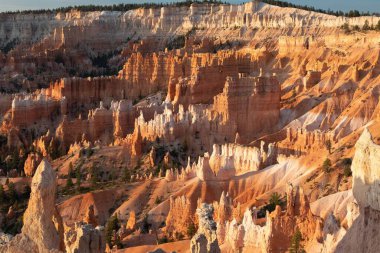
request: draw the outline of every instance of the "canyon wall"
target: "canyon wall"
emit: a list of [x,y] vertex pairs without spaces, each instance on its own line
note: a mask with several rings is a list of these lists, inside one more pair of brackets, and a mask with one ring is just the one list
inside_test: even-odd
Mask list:
[[[366,20],[372,25],[376,25],[379,17],[363,17],[353,18],[339,17],[291,8],[287,8],[280,12],[281,8],[254,1],[239,5],[217,4],[193,4],[189,7],[165,7],[153,9],[138,9],[125,12],[86,12],[72,11],[67,13],[49,14],[1,14],[2,23],[0,27],[1,40],[4,44],[15,39],[19,39],[21,43],[40,40],[50,34],[54,35],[48,41],[55,44],[62,43],[66,44],[70,43],[85,42],[90,38],[83,35],[91,33],[97,34],[101,31],[102,36],[97,39],[99,45],[110,43],[109,34],[114,38],[112,42],[116,44],[136,30],[140,35],[169,34],[177,30],[189,30],[193,27],[212,29],[223,27],[271,28],[306,27],[321,27],[334,28],[342,26],[346,22],[352,25],[363,26]],[[80,27],[84,27],[89,31],[84,32]],[[19,25],[15,26],[16,21]]]

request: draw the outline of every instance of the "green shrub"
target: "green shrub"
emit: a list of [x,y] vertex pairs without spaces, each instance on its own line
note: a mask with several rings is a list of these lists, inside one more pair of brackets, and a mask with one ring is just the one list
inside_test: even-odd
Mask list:
[[351,168],[352,160],[351,158],[345,158],[342,160],[342,164],[345,178],[346,177],[350,177],[352,174]]
[[194,236],[196,232],[196,228],[194,223],[192,221],[187,228],[187,233],[188,237],[190,237]]
[[157,196],[155,200],[155,204],[157,204],[157,205],[161,203],[162,201],[162,197]]
[[326,173],[330,173],[332,169],[331,166],[332,166],[331,161],[331,160],[327,158],[323,163],[323,166],[322,167],[324,172]]
[[269,203],[261,208],[258,212],[257,215],[260,219],[261,218],[265,217],[266,213],[266,211],[273,212],[275,209],[277,205],[282,206],[285,204],[286,204],[286,202],[283,196],[276,192],[275,192],[273,193],[272,193],[269,199]]
[[162,244],[170,242],[169,241],[167,237],[168,236],[164,236],[164,237],[158,239],[158,244]]

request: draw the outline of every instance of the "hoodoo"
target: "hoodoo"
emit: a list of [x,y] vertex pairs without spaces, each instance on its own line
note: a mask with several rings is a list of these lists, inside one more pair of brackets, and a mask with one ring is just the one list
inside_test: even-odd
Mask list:
[[146,4],[139,3],[104,6],[95,5],[67,7],[51,10],[0,12],[0,252],[136,253],[157,252],[227,253],[232,252],[353,252],[379,252],[380,192],[379,188],[380,144],[380,17],[369,13],[328,11],[276,1],[252,1],[235,4],[207,0]]

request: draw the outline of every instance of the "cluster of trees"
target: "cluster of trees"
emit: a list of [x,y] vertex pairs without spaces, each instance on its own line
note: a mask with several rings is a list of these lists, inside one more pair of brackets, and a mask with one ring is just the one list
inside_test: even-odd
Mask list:
[[272,193],[269,199],[269,203],[263,207],[259,210],[257,215],[260,219],[261,218],[265,217],[267,211],[271,212],[274,211],[277,205],[284,207],[286,204],[286,196],[282,196],[282,195],[276,192]]
[[2,46],[0,46],[0,51],[4,53],[5,54],[6,54],[11,51],[14,47],[20,43],[20,40],[17,38],[14,39],[9,41],[9,42]]
[[119,219],[118,219],[117,215],[112,215],[107,222],[105,230],[106,240],[107,244],[112,248],[113,246],[117,246],[118,248],[122,248],[122,246],[120,238],[117,234],[116,232],[120,229]]
[[374,27],[373,25],[369,25],[369,21],[367,19],[362,27],[357,26],[359,25],[351,26],[347,23],[343,24],[341,28],[346,32],[344,33],[350,33],[352,31],[366,31],[373,30],[380,31],[380,20]]
[[7,187],[7,191],[1,183],[0,186],[0,203],[2,204],[11,205],[15,203],[16,201],[24,199],[28,200],[31,192],[31,189],[29,185],[25,185],[24,189],[23,190],[20,194],[16,191],[15,185],[13,182],[9,182],[9,179],[7,179],[6,185]]
[[[16,171],[17,176],[22,176],[23,176],[24,170],[23,171],[25,161],[27,158],[29,151],[24,151],[26,150],[22,148],[20,151],[15,149],[1,150],[0,155],[0,168],[2,171],[2,176],[11,175],[7,173],[13,172],[13,170],[17,170]],[[16,176],[16,175],[12,174],[12,176]]]
[[130,4],[125,4],[103,5],[88,5],[72,6],[64,7],[53,9],[26,10],[20,11],[10,11],[4,13],[11,14],[41,14],[52,13],[52,14],[61,12],[64,13],[69,12],[73,10],[76,10],[84,12],[97,11],[121,11],[123,12],[135,9],[142,8],[159,8],[167,6],[175,6],[179,7],[184,6],[189,6],[194,3],[212,3],[221,4],[222,2],[218,0],[187,0],[183,1],[170,3],[152,3]]
[[339,11],[325,10],[308,6],[293,4],[288,2],[275,0],[261,0],[261,2],[282,7],[288,7],[300,9],[327,14],[337,16],[353,17],[366,16],[374,15],[378,16],[379,14],[380,13],[360,12],[357,10],[352,10],[348,12]]
[[167,46],[168,50],[179,49],[184,47],[185,45],[186,37],[184,35],[180,35],[178,36],[177,36],[167,43],[166,48]]
[[[175,6],[180,7],[185,6],[189,6],[194,3],[210,3],[221,4],[226,3],[219,0],[186,0],[182,1],[169,3],[152,3],[130,4],[99,5],[84,5],[63,7],[54,9],[25,10],[21,11],[10,11],[4,13],[11,14],[41,14],[52,13],[52,14],[61,12],[65,13],[70,11],[75,10],[86,12],[93,11],[121,11],[123,12],[139,8],[159,8],[167,6]],[[293,4],[288,2],[276,0],[259,0],[262,2],[282,7],[291,7],[311,11],[323,13],[338,16],[355,17],[362,16],[375,15],[379,15],[379,13],[361,12],[357,10],[352,10],[348,12],[339,11],[325,10],[308,6]]]
[[[351,158],[344,158],[338,162],[337,166],[343,169],[343,173],[345,177],[350,177],[352,174],[351,168],[352,160]],[[328,158],[326,159],[325,159],[323,163],[322,168],[325,173],[330,173],[333,169],[332,161]]]
[[29,200],[31,189],[29,185],[25,185],[23,189],[18,192],[16,189],[15,184],[7,179],[4,185],[0,184],[0,212],[5,215],[12,206],[13,214],[2,222],[0,222],[0,229],[9,234],[15,235],[21,232],[22,224],[22,214],[25,210],[27,205],[27,201]]
[[72,178],[75,178],[76,180],[75,185],[75,189],[77,192],[81,192],[81,183],[82,179],[81,168],[82,164],[81,163],[77,165],[75,169],[74,170],[73,165],[70,161],[69,168],[68,177],[66,183],[66,185],[64,191],[67,193],[69,193],[74,190],[74,184],[72,180]]

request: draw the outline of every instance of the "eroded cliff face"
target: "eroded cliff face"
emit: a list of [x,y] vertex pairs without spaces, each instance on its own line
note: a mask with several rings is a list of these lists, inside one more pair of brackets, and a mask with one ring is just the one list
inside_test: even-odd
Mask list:
[[[190,239],[193,232],[198,231],[191,241],[191,252],[241,251],[246,252],[286,252],[289,248],[292,237],[298,229],[302,235],[302,244],[309,252],[358,252],[362,249],[377,249],[377,241],[364,238],[376,238],[379,203],[377,184],[378,150],[376,130],[372,136],[363,127],[379,122],[380,40],[376,31],[346,33],[339,27],[345,23],[362,27],[367,19],[370,25],[377,24],[379,17],[344,18],[251,2],[240,5],[214,4],[194,4],[189,7],[165,7],[157,9],[138,9],[125,12],[75,12],[40,15],[0,15],[0,46],[13,42],[12,50],[0,54],[0,87],[5,93],[0,95],[0,157],[5,165],[0,170],[1,182],[13,175],[21,174],[20,170],[10,168],[15,158],[25,159],[24,170],[26,176],[33,176],[32,193],[22,233],[9,242],[10,237],[0,234],[0,243],[12,253],[27,244],[34,251],[65,250],[69,252],[103,252],[105,247],[103,226],[113,209],[120,220],[119,228],[112,232],[110,248],[119,242],[127,247],[155,244],[160,239]],[[286,197],[287,204],[263,215],[273,193]],[[318,211],[328,201],[343,199],[345,203],[325,205],[334,213],[311,212],[309,203],[314,201]],[[349,167],[356,140],[356,152],[352,167],[354,204],[345,197],[351,188]],[[58,176],[61,219],[55,210],[56,169]],[[67,181],[74,169],[82,181],[71,190]],[[15,213],[12,206],[8,214],[0,215],[0,222]],[[81,190],[89,191],[103,189],[74,197]],[[54,169],[50,167],[46,159],[53,161]],[[15,155],[14,149],[22,150]]]
[[289,186],[287,193],[287,207],[285,211],[282,211],[280,206],[276,206],[276,209],[270,215],[267,211],[265,224],[259,224],[257,216],[257,209],[247,209],[244,213],[243,219],[240,223],[236,219],[230,220],[221,220],[218,224],[219,235],[225,248],[235,251],[250,252],[287,252],[292,236],[298,228],[303,236],[304,244],[317,240],[321,240],[322,231],[321,230],[322,221],[320,218],[313,216],[310,210],[308,198],[304,194],[302,188]]
[[[98,39],[98,45],[112,42],[107,39],[108,34],[117,35],[112,43],[116,43],[135,31],[140,30],[139,35],[162,33],[170,34],[174,31],[182,29],[186,30],[196,26],[209,29],[219,28],[221,23],[225,27],[269,28],[306,27],[322,27],[335,28],[340,26],[346,22],[363,26],[366,19],[370,25],[376,25],[378,18],[374,17],[344,18],[289,8],[283,9],[254,1],[240,5],[194,4],[189,7],[165,7],[153,9],[139,9],[128,11],[124,13],[103,11],[89,13],[74,11],[68,13],[48,14],[22,14],[16,15],[2,14],[2,23],[1,30],[3,35],[2,40],[4,44],[17,38],[21,42],[37,41],[46,36],[52,34],[51,38],[45,39],[44,43],[50,43],[54,45],[71,43],[75,44],[83,39],[90,40],[87,36],[81,35],[79,27],[84,26],[91,32],[102,31],[106,32],[104,28],[110,28],[107,33],[103,33]],[[113,26],[107,25],[114,22]]]
[[378,229],[376,225],[380,216],[379,201],[378,202],[379,195],[377,191],[378,187],[377,181],[379,177],[377,173],[378,163],[379,159],[378,154],[380,147],[373,142],[370,131],[366,128],[359,139],[355,146],[355,154],[352,165],[353,177],[353,193],[359,208],[359,216],[353,221],[351,226],[337,245],[336,252],[353,252],[357,250],[368,252],[375,252],[379,250],[378,235]]

